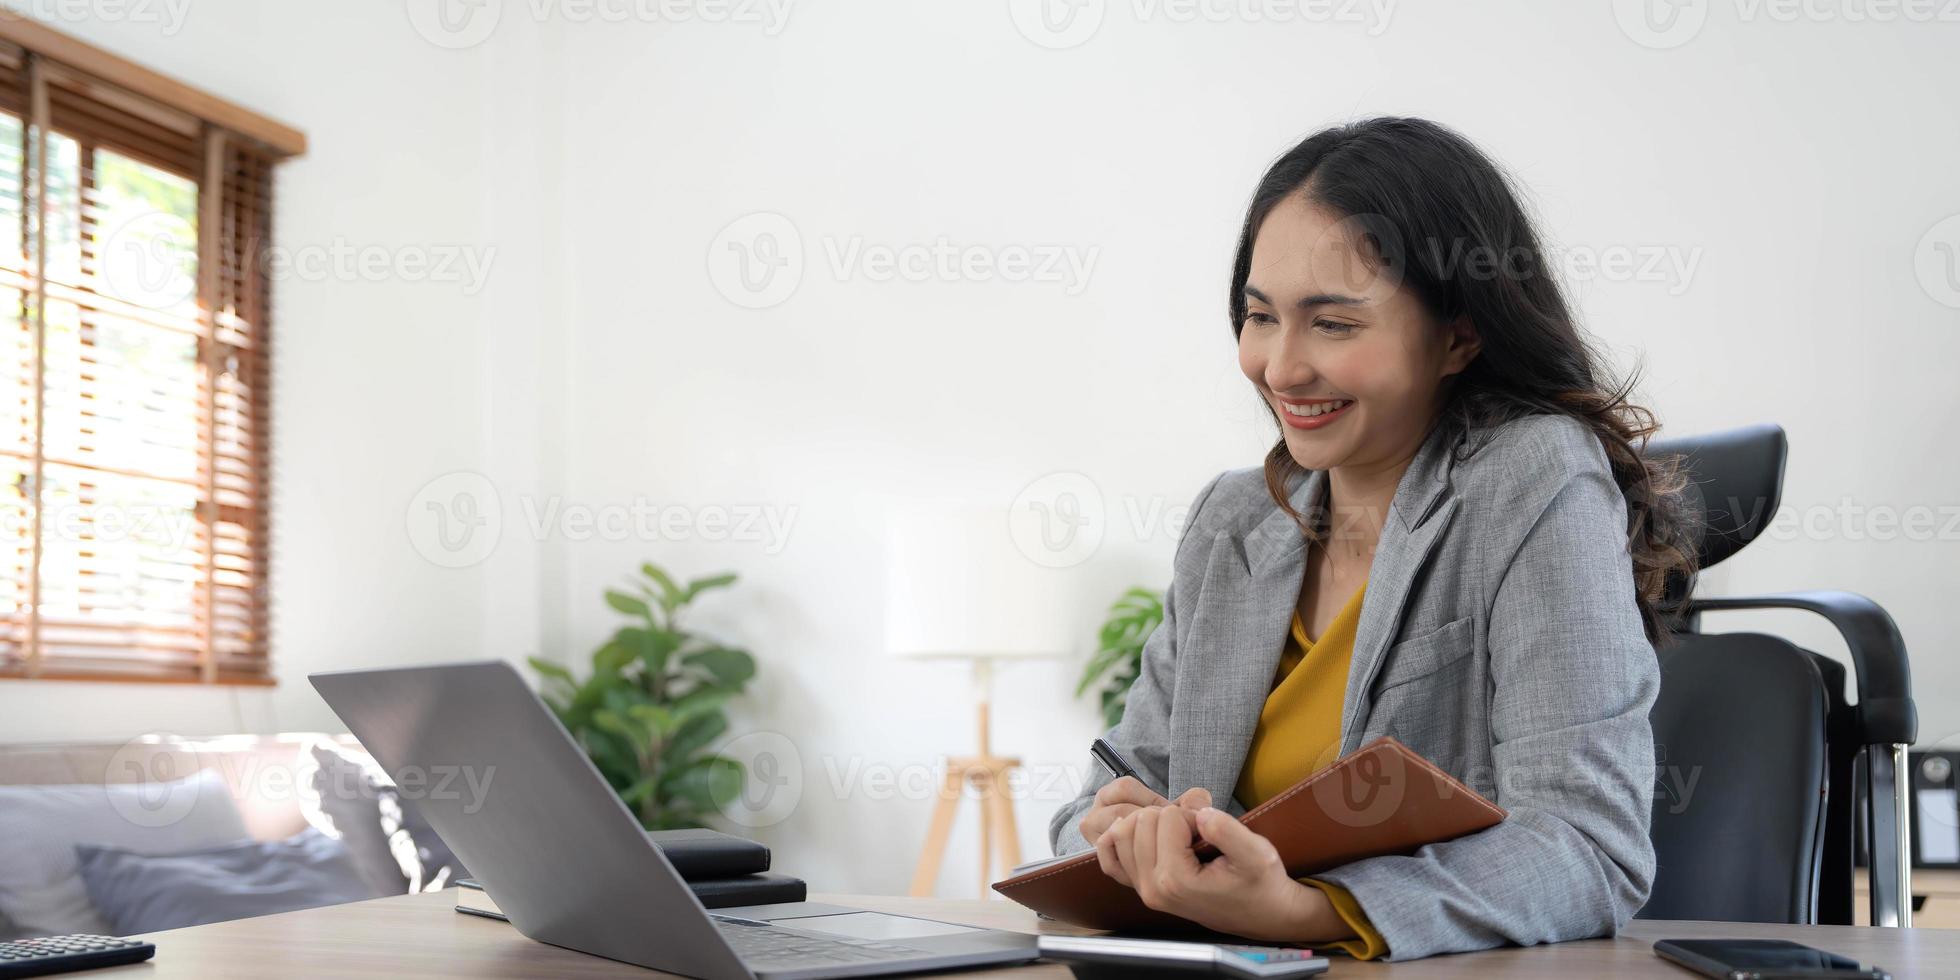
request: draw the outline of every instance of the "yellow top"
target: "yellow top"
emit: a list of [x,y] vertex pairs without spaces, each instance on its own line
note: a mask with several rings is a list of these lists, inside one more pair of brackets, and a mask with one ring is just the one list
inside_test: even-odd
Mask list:
[[[1339,611],[1319,640],[1310,639],[1296,610],[1272,688],[1263,707],[1235,791],[1241,803],[1253,808],[1337,760],[1340,744],[1340,723],[1361,605],[1366,586],[1365,582]],[[1387,953],[1387,944],[1348,891],[1333,883],[1307,878],[1300,880],[1326,893],[1336,911],[1360,938],[1334,944],[1357,959],[1375,959]]]

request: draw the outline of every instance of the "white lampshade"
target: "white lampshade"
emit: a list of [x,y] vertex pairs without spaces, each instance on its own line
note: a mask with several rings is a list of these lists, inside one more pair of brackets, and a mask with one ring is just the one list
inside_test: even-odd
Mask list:
[[1001,658],[1062,655],[1071,649],[1071,597],[1064,573],[1041,565],[1023,555],[1011,533],[1007,505],[990,507],[963,501],[920,501],[893,507],[885,524],[886,611],[885,628],[886,649],[893,654],[915,657]]

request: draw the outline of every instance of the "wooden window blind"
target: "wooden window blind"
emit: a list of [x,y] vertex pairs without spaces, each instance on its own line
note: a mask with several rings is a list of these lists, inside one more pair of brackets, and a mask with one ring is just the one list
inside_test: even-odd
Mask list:
[[0,678],[270,684],[268,643],[269,287],[264,252],[270,243],[272,169],[292,151],[180,107],[185,89],[43,28],[14,23],[0,44],[0,409]]

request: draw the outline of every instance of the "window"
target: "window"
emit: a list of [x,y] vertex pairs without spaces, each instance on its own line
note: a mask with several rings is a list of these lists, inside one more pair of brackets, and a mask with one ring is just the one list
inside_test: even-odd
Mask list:
[[290,150],[180,106],[205,96],[25,21],[6,25],[0,49],[0,404],[0,677],[269,684],[267,601],[269,417],[268,281],[261,257],[269,242],[271,169]]

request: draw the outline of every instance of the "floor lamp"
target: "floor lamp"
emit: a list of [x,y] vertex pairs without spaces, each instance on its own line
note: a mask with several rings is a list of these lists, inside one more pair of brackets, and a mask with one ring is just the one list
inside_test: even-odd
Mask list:
[[1067,603],[1058,594],[1058,572],[1032,562],[1019,552],[1009,531],[1008,509],[943,502],[901,508],[888,515],[886,530],[886,647],[891,654],[922,660],[956,660],[970,662],[977,724],[977,752],[948,756],[910,894],[932,895],[966,787],[973,786],[979,801],[981,897],[990,895],[989,885],[1021,860],[1010,782],[1021,760],[994,754],[990,736],[993,677],[1003,661],[1058,656],[1068,649]]

